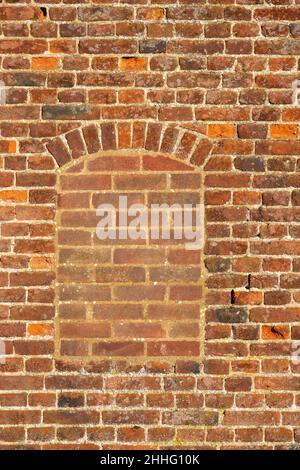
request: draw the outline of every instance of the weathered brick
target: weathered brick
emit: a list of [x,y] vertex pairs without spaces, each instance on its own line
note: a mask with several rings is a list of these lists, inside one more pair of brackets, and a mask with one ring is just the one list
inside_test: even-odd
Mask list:
[[99,116],[99,111],[95,107],[93,108],[87,105],[45,105],[42,109],[42,113],[43,119],[67,120],[86,119],[97,119]]
[[216,316],[217,320],[223,323],[243,323],[247,321],[247,309],[245,308],[240,308],[231,306],[231,307],[219,309],[216,310]]
[[140,41],[139,46],[139,52],[148,54],[165,53],[166,51],[166,41],[163,40],[149,39],[147,40]]

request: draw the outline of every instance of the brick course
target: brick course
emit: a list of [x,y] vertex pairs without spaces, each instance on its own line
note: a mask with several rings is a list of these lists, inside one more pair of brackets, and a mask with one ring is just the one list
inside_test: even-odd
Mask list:
[[[210,449],[294,449],[299,447],[299,364],[292,360],[293,340],[299,340],[300,310],[299,245],[299,107],[292,104],[292,82],[299,77],[300,6],[298,0],[263,1],[243,0],[130,0],[79,2],[2,2],[0,7],[1,33],[1,79],[6,87],[6,102],[0,106],[0,270],[0,337],[5,342],[7,359],[0,367],[0,449],[76,449],[171,448]],[[129,189],[137,200],[148,186],[154,195],[164,190],[167,174],[170,194],[188,191],[202,195],[206,210],[206,241],[203,253],[185,252],[175,246],[133,250],[130,245],[89,250],[88,211],[100,202],[104,191]],[[112,332],[122,340],[125,354],[115,356],[108,337]],[[82,302],[79,286],[83,279],[92,279],[87,305]],[[147,305],[147,314],[153,322],[142,322],[145,296],[163,296]],[[82,210],[82,215],[74,235],[70,212]],[[187,349],[166,344],[179,336],[187,342]],[[148,335],[146,356],[143,345],[128,338]],[[59,294],[59,282],[70,292],[65,304]],[[148,275],[144,293],[136,287]],[[204,283],[199,317],[199,286]],[[161,304],[165,289],[169,289],[169,300]],[[133,299],[134,308],[126,309],[128,298]],[[88,263],[97,263],[91,274]],[[103,301],[90,302],[100,294]],[[114,285],[119,272],[121,285]],[[130,287],[123,280],[137,284]]]

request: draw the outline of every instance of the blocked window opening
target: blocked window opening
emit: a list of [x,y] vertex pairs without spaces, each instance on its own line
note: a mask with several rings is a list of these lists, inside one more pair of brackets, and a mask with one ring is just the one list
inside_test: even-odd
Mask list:
[[162,357],[173,362],[182,359],[199,360],[201,347],[204,283],[202,249],[187,247],[187,237],[175,239],[176,220],[171,221],[170,239],[152,239],[148,226],[148,237],[135,239],[120,237],[117,232],[116,239],[99,239],[96,228],[100,218],[96,211],[100,204],[109,204],[117,209],[117,221],[120,214],[119,206],[120,196],[127,196],[127,205],[142,204],[149,209],[155,204],[180,205],[190,205],[194,206],[203,202],[202,173],[188,164],[163,155],[144,152],[114,152],[102,153],[76,161],[60,170],[58,177],[57,244],[57,280],[56,357],[67,359],[79,359],[83,361],[111,359],[146,363]]

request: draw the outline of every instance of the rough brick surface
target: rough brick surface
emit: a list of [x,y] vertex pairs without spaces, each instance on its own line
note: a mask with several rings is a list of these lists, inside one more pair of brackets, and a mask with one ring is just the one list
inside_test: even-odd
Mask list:
[[[96,235],[97,218],[96,209],[101,204],[113,204],[118,207],[120,196],[126,194],[129,204],[145,204],[150,210],[151,204],[201,203],[201,173],[194,171],[196,167],[161,154],[126,153],[124,149],[122,153],[107,153],[82,160],[80,172],[76,161],[59,175],[58,186],[57,235],[58,239],[57,300],[57,355],[62,359],[78,358],[82,361],[109,358],[114,359],[121,358],[131,364],[138,362],[145,365],[159,356],[169,361],[183,359],[200,360],[200,320],[203,301],[204,273],[201,269],[203,249],[195,253],[186,249],[187,239],[153,240],[99,240]],[[185,297],[192,284],[199,291],[192,302],[185,303]],[[179,178],[181,185],[177,193],[172,195],[173,180]],[[147,142],[152,134],[152,126],[148,127]],[[80,131],[76,130],[66,135],[68,143],[70,134]],[[156,137],[160,140],[160,126]],[[180,146],[178,153],[182,154]]]
[[[300,338],[300,229],[299,129],[300,107],[292,104],[293,81],[299,78],[300,5],[298,0],[225,0],[129,0],[82,2],[21,2],[8,0],[1,3],[0,79],[5,85],[5,103],[0,105],[0,339],[5,342],[6,359],[0,363],[0,448],[75,449],[169,448],[226,449],[294,449],[299,447],[300,367],[292,358]],[[163,193],[170,194],[194,193],[202,197],[206,211],[206,240],[203,253],[187,252],[176,246],[93,246],[89,214],[104,193],[113,196],[125,189],[138,197]]]

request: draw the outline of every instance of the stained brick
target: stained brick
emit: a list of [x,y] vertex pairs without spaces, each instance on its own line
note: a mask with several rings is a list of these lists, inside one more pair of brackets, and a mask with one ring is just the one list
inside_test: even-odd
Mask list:
[[147,39],[149,40],[144,40],[139,43],[139,49],[140,53],[153,54],[166,52],[166,41],[157,39]]

